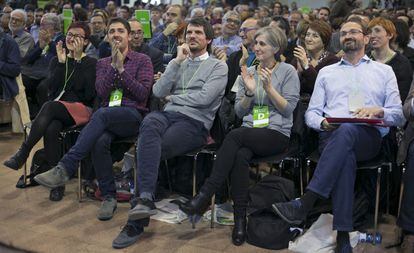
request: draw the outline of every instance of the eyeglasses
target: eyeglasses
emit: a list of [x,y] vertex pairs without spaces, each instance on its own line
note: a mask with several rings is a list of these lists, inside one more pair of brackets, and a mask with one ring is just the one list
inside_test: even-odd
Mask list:
[[230,23],[237,24],[235,25],[240,25],[241,21],[240,23],[240,20],[228,18],[224,20],[225,22]]
[[12,22],[19,23],[23,22],[24,20],[19,18],[13,17],[10,18],[10,19]]
[[352,36],[356,36],[356,35],[361,33],[364,34],[362,31],[354,29],[349,30],[351,31],[340,31],[340,36],[342,37],[346,37],[348,34]]
[[75,34],[68,32],[66,36],[68,38],[80,38],[85,39],[85,37],[79,34]]
[[239,33],[246,33],[253,30],[257,30],[257,28],[255,27],[247,28],[249,27],[244,27],[239,29]]
[[132,37],[138,35],[142,35],[143,33],[143,31],[141,30],[137,30],[135,31],[131,31],[130,34]]

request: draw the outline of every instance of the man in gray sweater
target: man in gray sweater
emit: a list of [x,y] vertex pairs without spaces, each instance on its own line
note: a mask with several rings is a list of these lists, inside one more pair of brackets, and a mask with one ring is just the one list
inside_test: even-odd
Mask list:
[[168,101],[163,112],[152,112],[145,117],[140,127],[137,147],[138,171],[137,186],[140,194],[130,201],[132,208],[129,212],[127,224],[113,242],[113,248],[123,248],[129,246],[137,241],[139,236],[143,231],[143,227],[148,225],[150,216],[156,214],[156,208],[153,202],[158,175],[158,169],[160,161],[187,153],[205,145],[217,111],[225,91],[228,69],[226,64],[209,56],[208,49],[214,35],[211,25],[204,18],[194,18],[188,23],[186,31],[186,42],[177,48],[177,57],[169,63],[164,73],[153,87],[153,92],[156,97],[163,98]]

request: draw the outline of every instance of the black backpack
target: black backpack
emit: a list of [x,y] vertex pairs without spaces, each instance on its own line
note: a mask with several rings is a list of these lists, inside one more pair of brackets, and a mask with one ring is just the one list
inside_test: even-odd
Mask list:
[[27,182],[25,185],[23,175],[20,177],[16,184],[17,189],[18,188],[23,188],[40,185],[34,180],[35,176],[44,172],[48,171],[51,167],[46,160],[45,155],[44,149],[39,149],[34,153],[31,166],[30,169],[30,173],[27,177]]
[[273,212],[270,205],[276,202],[283,202],[288,201],[294,198],[294,183],[287,179],[273,175],[268,175],[249,190],[249,205],[248,212],[247,235],[247,243],[263,248],[277,250],[287,248],[290,242],[299,234],[297,230],[293,231],[290,231],[290,225],[275,214]]

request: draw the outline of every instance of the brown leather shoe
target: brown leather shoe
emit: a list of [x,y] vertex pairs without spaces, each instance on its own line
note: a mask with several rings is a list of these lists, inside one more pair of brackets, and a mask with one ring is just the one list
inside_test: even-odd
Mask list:
[[405,235],[403,241],[402,245],[401,243],[400,253],[414,253],[414,235]]

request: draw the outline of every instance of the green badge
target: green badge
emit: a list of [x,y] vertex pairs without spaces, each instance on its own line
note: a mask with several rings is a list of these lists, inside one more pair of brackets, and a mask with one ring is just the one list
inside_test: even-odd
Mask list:
[[117,89],[113,91],[112,91],[110,96],[109,107],[117,106],[121,106],[122,99],[123,93],[121,89]]
[[253,111],[253,126],[254,128],[258,128],[267,127],[269,124],[269,110],[268,106],[254,106]]

